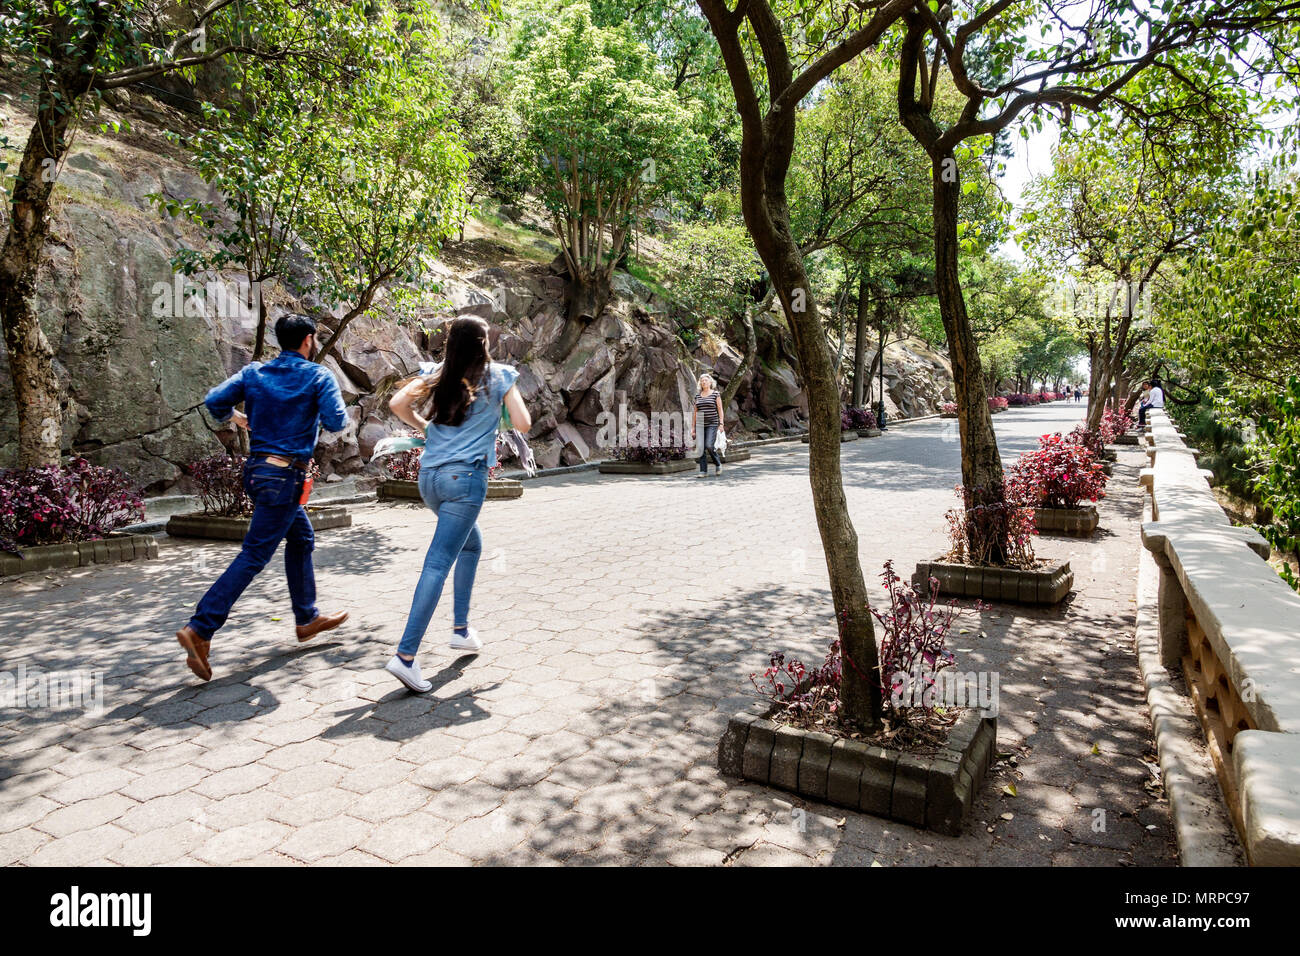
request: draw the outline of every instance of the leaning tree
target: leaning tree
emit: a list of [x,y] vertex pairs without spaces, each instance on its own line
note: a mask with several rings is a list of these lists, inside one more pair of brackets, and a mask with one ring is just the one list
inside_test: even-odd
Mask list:
[[[879,723],[882,703],[875,638],[859,556],[857,534],[850,519],[840,473],[840,391],[832,353],[823,330],[799,244],[793,232],[786,183],[796,143],[796,122],[800,103],[838,69],[875,44],[911,2],[903,0],[880,4],[830,5],[843,18],[833,21],[802,4],[785,12],[784,24],[795,32],[789,37],[769,0],[738,0],[733,8],[724,0],[697,0],[719,46],[742,125],[740,176],[742,214],[791,329],[809,402],[810,476],[815,513],[826,559],[845,663],[841,694],[845,719],[868,727]],[[803,67],[795,72],[796,57]]]

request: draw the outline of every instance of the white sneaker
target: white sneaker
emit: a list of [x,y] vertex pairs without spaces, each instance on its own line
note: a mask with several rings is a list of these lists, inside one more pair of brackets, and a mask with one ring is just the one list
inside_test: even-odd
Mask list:
[[469,626],[466,636],[462,636],[454,631],[450,643],[450,647],[455,650],[460,650],[479,651],[482,647],[482,643],[475,628]]
[[411,690],[420,693],[425,693],[432,689],[432,683],[422,678],[421,672],[417,661],[413,661],[408,665],[395,654],[386,665],[385,669],[392,674]]

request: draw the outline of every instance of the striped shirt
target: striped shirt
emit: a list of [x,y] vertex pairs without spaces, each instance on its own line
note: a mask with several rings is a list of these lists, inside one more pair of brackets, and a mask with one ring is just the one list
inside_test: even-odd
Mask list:
[[719,425],[719,418],[717,406],[719,397],[717,391],[711,391],[707,396],[703,394],[698,395],[695,400],[699,424],[706,426]]

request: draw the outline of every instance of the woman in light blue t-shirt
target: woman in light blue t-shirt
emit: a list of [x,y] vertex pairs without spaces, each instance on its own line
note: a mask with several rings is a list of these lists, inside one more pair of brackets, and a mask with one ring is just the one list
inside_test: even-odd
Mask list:
[[526,433],[532,421],[515,384],[519,373],[512,367],[491,361],[488,350],[488,324],[480,318],[464,317],[451,322],[443,363],[422,365],[420,375],[406,382],[389,404],[398,418],[425,434],[425,449],[420,459],[419,488],[423,500],[438,517],[402,640],[386,669],[412,690],[426,693],[433,685],[423,678],[415,657],[454,563],[454,626],[450,646],[454,649],[477,652],[482,645],[476,631],[468,625],[469,604],[483,542],[476,521],[486,495],[488,470],[496,464],[496,438],[503,403],[509,411],[513,428]]

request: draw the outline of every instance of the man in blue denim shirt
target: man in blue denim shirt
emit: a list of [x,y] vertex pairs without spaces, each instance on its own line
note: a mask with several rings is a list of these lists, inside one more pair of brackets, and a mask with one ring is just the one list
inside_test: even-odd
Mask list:
[[[206,409],[219,421],[231,420],[250,431],[250,454],[243,471],[243,486],[255,508],[240,554],[205,594],[190,622],[177,633],[177,640],[186,651],[188,667],[205,682],[213,677],[208,658],[211,638],[225,622],[232,607],[256,575],[265,567],[284,538],[286,572],[300,643],[345,621],[347,612],[326,616],[316,610],[313,564],[314,533],[303,504],[310,465],[321,424],[329,431],[342,431],[348,420],[338,383],[328,370],[314,362],[316,323],[306,315],[289,314],[278,319],[274,331],[283,352],[269,363],[252,363],[209,392],[205,400]],[[241,400],[247,410],[241,414],[233,410]]]

